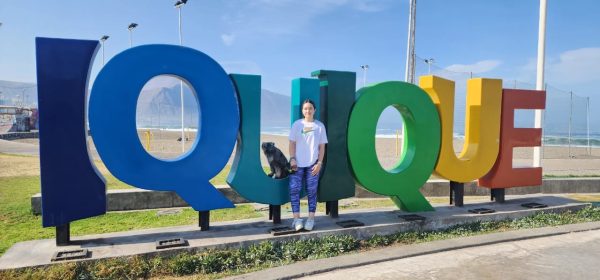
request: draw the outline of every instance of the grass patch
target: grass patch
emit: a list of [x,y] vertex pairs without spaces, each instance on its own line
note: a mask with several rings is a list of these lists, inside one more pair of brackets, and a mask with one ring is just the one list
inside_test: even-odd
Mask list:
[[[40,191],[40,176],[24,176],[22,177],[0,177],[0,230],[1,234],[0,241],[0,255],[16,242],[37,239],[54,238],[54,228],[42,228],[41,216],[34,216],[31,211],[30,197]],[[72,222],[71,227],[71,232],[73,236],[92,234],[172,226],[197,224],[198,214],[190,208],[185,208],[180,213],[158,216],[156,210],[121,212],[109,212],[105,215]],[[217,222],[261,217],[261,214],[256,212],[251,205],[239,205],[235,208],[211,211],[211,221]],[[109,179],[109,188],[119,188],[126,185],[120,182],[112,183]]]
[[567,194],[566,197],[572,199],[582,202],[600,202],[600,194]]
[[420,232],[400,232],[388,235],[375,235],[361,241],[349,236],[326,236],[318,239],[314,238],[275,243],[265,242],[244,248],[225,250],[209,250],[193,254],[184,253],[173,256],[147,258],[139,256],[86,262],[58,264],[42,268],[10,270],[0,272],[0,278],[33,279],[113,279],[168,278],[194,275],[194,279],[211,279],[229,275],[240,274],[266,268],[288,264],[300,261],[332,257],[387,246],[395,246],[411,244],[511,230],[534,228],[595,221],[600,221],[600,208],[588,207],[579,211],[560,213],[542,213],[516,220],[477,222],[454,226],[444,230]]

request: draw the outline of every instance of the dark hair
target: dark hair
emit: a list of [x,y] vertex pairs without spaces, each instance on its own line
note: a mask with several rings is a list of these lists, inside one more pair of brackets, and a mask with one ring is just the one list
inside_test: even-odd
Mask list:
[[302,103],[300,108],[302,111],[302,109],[304,105],[304,104],[309,103],[314,107],[312,108],[316,110],[316,106],[314,102],[315,101],[313,101],[310,99],[305,99]]

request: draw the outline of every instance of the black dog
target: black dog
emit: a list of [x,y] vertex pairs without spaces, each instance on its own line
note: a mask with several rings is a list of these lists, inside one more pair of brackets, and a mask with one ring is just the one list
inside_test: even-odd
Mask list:
[[288,177],[289,173],[290,167],[289,163],[287,159],[280,149],[277,148],[273,142],[263,142],[261,146],[264,154],[268,161],[270,168],[271,172],[267,175],[276,179],[282,179]]

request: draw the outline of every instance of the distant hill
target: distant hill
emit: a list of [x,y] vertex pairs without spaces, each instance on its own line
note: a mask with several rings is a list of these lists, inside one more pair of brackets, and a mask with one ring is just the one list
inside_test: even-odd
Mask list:
[[[137,112],[138,126],[147,127],[154,127],[158,126],[167,127],[181,127],[180,94],[179,84],[172,87],[165,87],[143,91],[139,98]],[[263,89],[261,99],[261,129],[271,131],[280,127],[289,127],[290,105],[290,97],[279,94]],[[189,127],[198,126],[193,120],[198,118],[199,110],[196,99],[193,96],[189,88],[184,87],[184,103],[185,125]]]
[[37,107],[37,88],[35,83],[30,83],[7,81],[0,81],[0,105],[19,106],[23,105],[27,107]]
[[290,128],[291,102],[291,97],[262,89],[261,92],[261,131],[276,131],[280,128]]

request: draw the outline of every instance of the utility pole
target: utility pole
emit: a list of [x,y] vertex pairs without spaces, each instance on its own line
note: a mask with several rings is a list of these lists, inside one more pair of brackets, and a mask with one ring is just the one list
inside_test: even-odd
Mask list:
[[416,14],[416,0],[410,0],[410,4],[409,11],[410,9],[409,20],[408,36],[407,51],[406,64],[405,81],[409,83],[414,83],[415,81],[414,77],[415,57],[415,36]]
[[[546,21],[546,14],[547,0],[540,0],[539,22],[538,41],[537,71],[536,90],[544,90],[544,75],[545,53],[545,43]],[[533,162],[533,167],[541,167],[541,147],[534,147]],[[542,128],[542,118],[543,110],[535,110],[535,117],[534,128]],[[542,147],[543,145],[543,138],[541,142]]]

